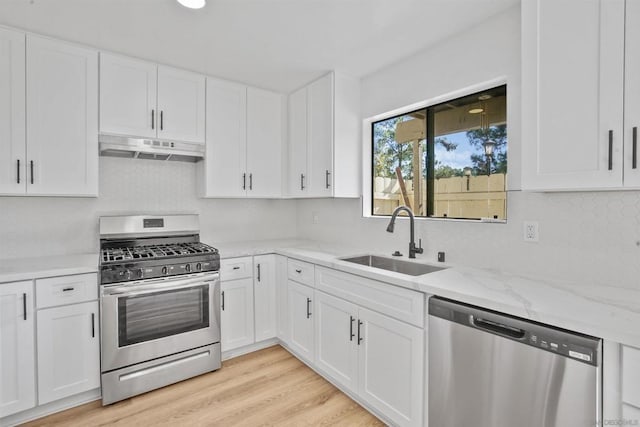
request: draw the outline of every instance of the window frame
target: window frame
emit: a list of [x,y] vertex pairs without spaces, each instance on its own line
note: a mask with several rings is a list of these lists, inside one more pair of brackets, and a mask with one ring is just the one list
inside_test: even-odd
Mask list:
[[[408,114],[412,112],[424,109],[462,97],[503,85],[507,85],[507,117],[511,116],[509,112],[510,98],[509,83],[505,75],[494,79],[471,85],[461,89],[449,92],[421,101],[363,119],[362,138],[362,217],[387,221],[392,215],[373,215],[373,174],[373,164],[372,160],[373,150],[373,124],[380,121]],[[484,218],[478,219],[416,216],[415,220],[429,220],[453,222],[490,223],[506,224],[508,219],[500,219]],[[510,150],[507,150],[507,161],[509,165]],[[509,200],[507,188],[507,213]]]

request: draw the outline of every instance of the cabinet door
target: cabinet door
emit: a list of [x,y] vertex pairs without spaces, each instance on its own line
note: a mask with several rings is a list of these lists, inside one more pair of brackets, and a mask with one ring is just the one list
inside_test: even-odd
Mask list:
[[306,286],[289,280],[288,283],[288,301],[289,345],[291,349],[301,358],[313,363],[314,359],[314,329],[313,298],[313,289]]
[[27,193],[38,195],[61,195],[96,196],[98,191],[98,55],[96,51],[32,35],[27,35],[26,65],[27,157]]
[[272,338],[276,336],[276,255],[268,255],[254,256],[254,295],[255,317],[255,336],[256,342]]
[[624,37],[624,0],[559,0],[551,1],[535,0],[522,3],[522,97],[523,101],[522,110],[522,184],[524,189],[578,189],[616,187],[622,186],[622,144]]
[[638,153],[640,141],[640,56],[637,52],[640,52],[640,1],[626,1],[626,8],[625,67],[625,120],[624,118],[625,128],[624,138],[625,142],[624,157],[624,187],[640,187],[640,153]]
[[330,197],[332,193],[332,186],[331,182],[333,170],[332,165],[333,130],[333,75],[329,74],[310,84],[307,92],[308,96],[307,104],[308,112],[308,133],[309,195],[315,197]]
[[97,301],[46,309],[38,311],[37,320],[38,332],[37,336],[38,354],[38,396],[39,404],[45,404],[72,395],[100,387],[99,318],[99,310]]
[[305,181],[308,187],[307,142],[307,89],[305,87],[289,95],[288,100],[288,148],[289,154],[288,163],[288,191],[289,195],[299,197],[304,195]]
[[246,197],[246,86],[222,80],[207,78],[206,139],[206,155],[204,161],[204,174],[201,178],[204,182],[204,197]]
[[155,138],[158,120],[157,113],[157,65],[155,64],[135,59],[106,53],[100,53],[100,133],[117,134],[138,137]]
[[276,93],[249,87],[247,91],[247,170],[248,178],[247,197],[280,197],[282,193],[282,150],[283,100],[282,95]]
[[277,316],[277,335],[279,339],[286,343],[289,343],[288,336],[289,329],[288,326],[288,313],[287,309],[288,305],[287,288],[287,258],[284,256],[276,255],[276,294]]
[[35,406],[34,322],[33,301],[33,286],[31,281],[26,281],[0,285],[0,418]]
[[360,307],[359,314],[359,336],[361,340],[359,344],[359,396],[366,402],[386,415],[398,426],[422,426],[423,409],[424,335],[423,330],[366,309]]
[[24,194],[26,188],[25,173],[25,52],[25,33],[0,28],[0,194]]
[[340,385],[352,392],[357,392],[358,357],[357,332],[358,311],[357,306],[344,300],[329,295],[322,292],[315,291],[315,312],[316,316],[315,327],[315,334],[316,364],[318,368]]
[[159,119],[158,138],[200,143],[205,143],[205,76],[164,66],[158,66],[158,107],[160,115]]
[[221,347],[222,351],[226,351],[254,343],[254,314],[253,278],[245,278],[247,279],[234,280],[221,283]]

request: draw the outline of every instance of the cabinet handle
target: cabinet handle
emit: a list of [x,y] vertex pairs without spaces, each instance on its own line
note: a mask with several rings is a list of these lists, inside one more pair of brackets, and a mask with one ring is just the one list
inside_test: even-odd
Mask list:
[[331,172],[328,170],[326,170],[326,188],[329,189],[330,187],[329,176],[330,178]]
[[250,173],[249,176],[249,190],[252,190],[252,173]]
[[26,322],[27,318],[27,294],[25,293],[23,293],[23,318]]
[[30,162],[30,180],[31,184],[34,184],[34,162],[32,159]]
[[225,292],[223,291],[221,292],[221,296],[222,302],[221,307],[224,312],[225,308]]
[[261,264],[257,264],[257,281],[260,282],[261,280]]
[[17,180],[17,184],[20,184],[20,159],[17,159],[17,174],[16,176]]
[[66,287],[68,288],[63,288],[62,291],[64,292],[73,291],[74,289],[74,287]]
[[304,174],[301,174],[301,190],[304,190],[305,186],[304,185],[304,178],[305,178]]
[[151,128],[152,130],[155,129],[155,111],[153,108],[151,111]]
[[363,324],[363,322],[359,320],[358,319],[357,337],[357,342],[359,346],[363,339],[361,336],[361,327]]
[[245,190],[246,190],[246,173],[243,173],[243,182],[242,189]]
[[612,170],[612,169],[613,163],[612,165],[613,158],[612,160],[613,152],[613,130],[609,130],[608,135],[608,170]]
[[162,132],[163,128],[163,110],[161,110],[160,113],[160,129]]
[[632,132],[632,168],[635,169],[637,168],[637,127],[633,127]]
[[353,331],[353,323],[356,319],[352,316],[350,316],[350,341],[353,341],[353,339],[355,336],[354,332]]
[[307,298],[307,319],[309,319],[312,313],[310,311],[310,307],[311,299],[309,298]]
[[295,272],[299,274],[303,271],[300,269],[296,269]]
[[95,338],[95,313],[91,313],[91,322],[92,334],[92,338]]
[[233,270],[238,270],[241,268],[239,266],[235,266],[234,265]]

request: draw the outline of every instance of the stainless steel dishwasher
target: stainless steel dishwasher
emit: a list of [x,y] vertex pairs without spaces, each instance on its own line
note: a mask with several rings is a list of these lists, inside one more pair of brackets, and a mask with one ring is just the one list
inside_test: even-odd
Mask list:
[[602,400],[601,339],[574,333],[468,305],[432,296],[429,302],[428,418],[430,427],[513,427],[596,426],[601,416]]

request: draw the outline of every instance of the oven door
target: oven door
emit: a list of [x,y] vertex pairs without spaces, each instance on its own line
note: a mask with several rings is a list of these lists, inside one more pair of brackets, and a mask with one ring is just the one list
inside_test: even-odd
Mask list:
[[220,341],[220,286],[218,273],[205,273],[180,279],[175,278],[157,279],[101,287],[101,350],[102,372],[107,372],[119,368],[215,343]]

